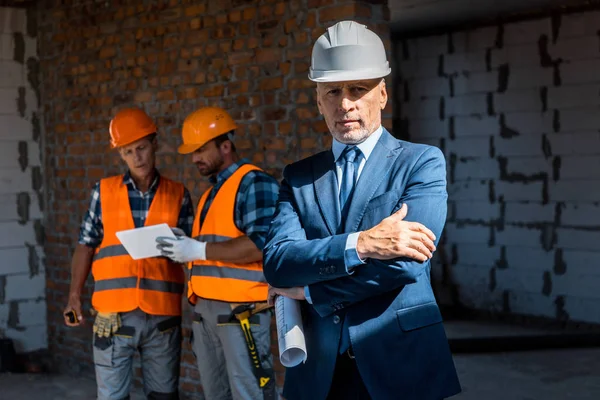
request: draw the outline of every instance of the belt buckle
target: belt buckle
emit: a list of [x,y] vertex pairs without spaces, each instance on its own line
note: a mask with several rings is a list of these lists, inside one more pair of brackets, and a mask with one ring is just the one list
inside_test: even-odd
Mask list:
[[355,359],[355,356],[352,350],[352,347],[349,347],[346,351],[347,354],[350,359]]

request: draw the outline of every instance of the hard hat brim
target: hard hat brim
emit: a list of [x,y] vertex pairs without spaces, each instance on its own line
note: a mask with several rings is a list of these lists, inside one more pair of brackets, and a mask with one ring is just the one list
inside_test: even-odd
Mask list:
[[192,153],[200,148],[204,144],[181,144],[178,148],[178,153],[181,154],[188,154]]
[[111,140],[111,148],[118,148],[129,145],[130,144],[142,139],[154,133],[158,133],[156,128],[152,129],[149,129],[147,133],[143,131],[131,137],[126,140],[121,139],[118,143]]
[[350,81],[374,79],[387,77],[391,72],[391,68],[381,69],[358,71],[321,71],[310,69],[308,76],[309,79],[314,82],[337,82]]

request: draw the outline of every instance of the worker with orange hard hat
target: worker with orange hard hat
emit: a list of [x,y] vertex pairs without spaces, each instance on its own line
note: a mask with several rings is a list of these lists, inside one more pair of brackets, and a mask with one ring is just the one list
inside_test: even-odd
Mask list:
[[163,255],[177,262],[189,263],[188,300],[194,307],[194,318],[192,330],[192,348],[196,357],[204,394],[207,399],[276,399],[270,338],[271,311],[267,303],[268,288],[262,270],[262,252],[269,226],[277,201],[279,186],[277,181],[258,167],[239,157],[234,144],[235,122],[223,108],[205,107],[194,112],[185,119],[182,130],[183,142],[177,151],[182,154],[190,154],[201,175],[209,178],[212,185],[201,197],[198,204],[191,237],[180,235],[177,239],[157,238],[158,246]]
[[160,175],[155,166],[157,146],[157,126],[145,112],[137,108],[128,108],[118,112],[111,121],[109,129],[111,147],[117,150],[128,169],[124,174],[101,179],[93,188],[89,207],[80,229],[79,240],[72,258],[69,300],[64,312],[66,326],[78,326],[84,322],[81,303],[82,289],[91,270],[95,282],[91,305],[97,313],[94,322],[93,352],[97,384],[97,398],[101,400],[129,398],[133,361],[136,350],[140,351],[145,393],[148,399],[179,399],[178,390],[181,347],[181,303],[185,282],[185,272],[180,264],[164,257],[132,258],[117,237],[117,232],[167,223],[175,232],[190,234],[193,222],[193,206],[189,192],[182,184]]

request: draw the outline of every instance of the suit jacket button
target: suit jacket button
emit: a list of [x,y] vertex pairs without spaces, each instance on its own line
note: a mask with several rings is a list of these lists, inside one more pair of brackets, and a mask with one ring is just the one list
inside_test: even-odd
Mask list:
[[334,324],[338,324],[340,321],[340,317],[337,315],[336,314],[333,318],[333,320]]

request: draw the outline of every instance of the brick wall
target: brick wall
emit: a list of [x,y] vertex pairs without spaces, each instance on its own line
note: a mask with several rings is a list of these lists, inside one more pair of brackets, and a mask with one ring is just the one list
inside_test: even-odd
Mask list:
[[[279,178],[284,165],[322,149],[330,144],[330,136],[317,112],[313,85],[307,78],[312,43],[326,28],[339,20],[351,18],[364,22],[387,37],[388,12],[386,2],[377,0],[364,2],[324,0],[258,1],[247,0],[211,1],[38,1],[38,12],[44,121],[46,130],[47,172],[49,179],[48,226],[46,246],[47,266],[49,341],[51,351],[63,369],[75,372],[91,372],[91,328],[67,329],[62,324],[61,312],[66,302],[70,260],[76,241],[79,223],[87,205],[90,189],[98,178],[123,171],[120,161],[109,149],[107,130],[110,118],[118,108],[135,105],[144,107],[158,123],[160,148],[157,164],[162,173],[185,184],[196,201],[207,186],[187,157],[177,155],[176,148],[180,142],[180,128],[185,116],[200,106],[217,105],[227,108],[241,126],[235,137],[240,153]],[[198,375],[186,341],[182,365],[182,390],[191,396],[199,396]],[[391,128],[390,108],[384,124]],[[85,294],[89,300],[91,279]],[[279,383],[284,377],[279,367]]]
[[396,61],[400,64],[395,103],[399,108],[396,123],[411,140],[435,145],[443,149],[448,161],[449,214],[443,247],[438,253],[434,270],[437,293],[445,304],[490,311],[539,316],[560,321],[582,321],[600,324],[599,294],[600,232],[600,42],[600,12],[591,11],[486,27],[434,36],[394,41]]
[[37,65],[35,21],[30,18],[24,9],[0,7],[0,97],[0,337],[6,336],[13,339],[18,353],[28,352],[47,348],[47,329],[46,318],[43,215],[44,201],[40,146],[42,142],[40,126]]

